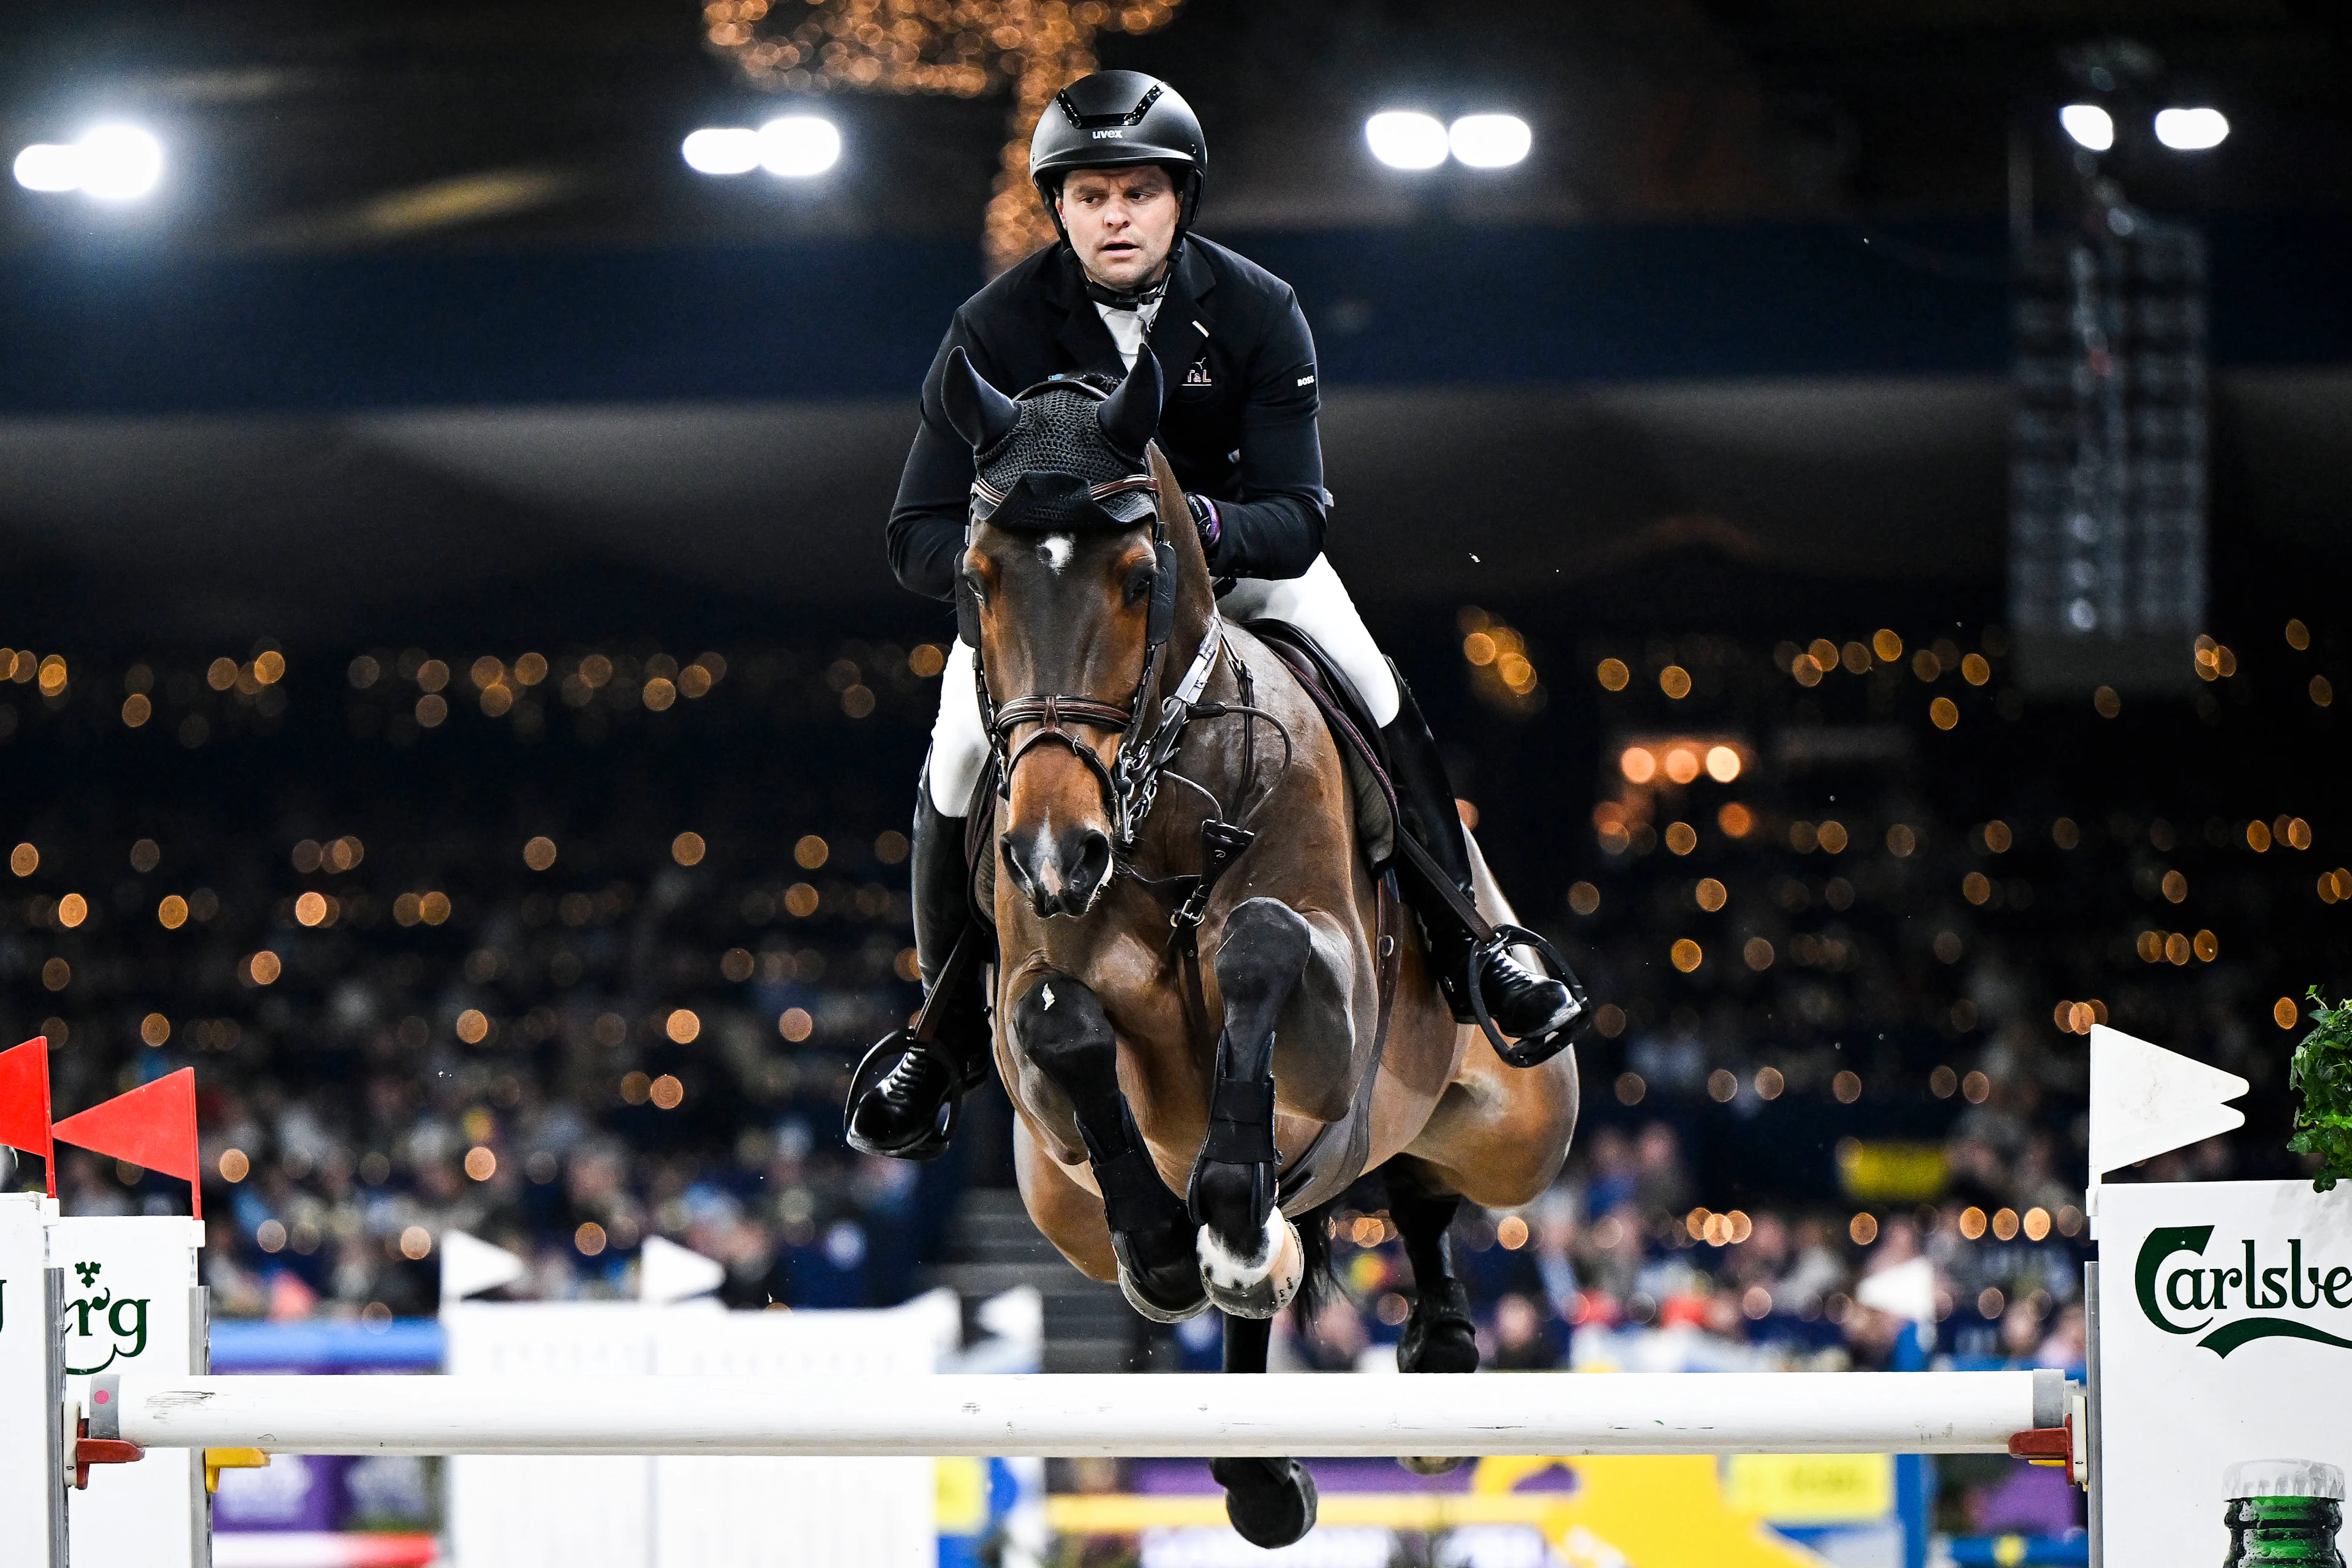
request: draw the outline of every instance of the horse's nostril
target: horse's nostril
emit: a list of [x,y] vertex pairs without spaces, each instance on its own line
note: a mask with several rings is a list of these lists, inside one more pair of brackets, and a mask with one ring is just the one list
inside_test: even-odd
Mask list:
[[1067,869],[1066,884],[1072,897],[1083,903],[1091,900],[1109,872],[1111,861],[1110,845],[1108,837],[1098,830],[1089,828],[1073,836],[1075,842],[1065,845],[1065,859]]
[[1058,835],[1006,833],[998,843],[1009,877],[1040,916],[1085,913],[1113,870],[1109,837],[1097,828],[1078,828]]
[[1000,839],[999,847],[1009,871],[1017,884],[1024,889],[1033,886],[1034,879],[1024,852],[1013,835],[1005,834]]

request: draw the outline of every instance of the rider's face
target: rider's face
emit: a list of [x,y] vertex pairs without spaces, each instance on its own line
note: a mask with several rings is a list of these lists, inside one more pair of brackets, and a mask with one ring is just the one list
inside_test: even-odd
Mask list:
[[1074,250],[1087,272],[1098,282],[1114,289],[1129,289],[1154,279],[1163,268],[1173,241],[1181,204],[1168,171],[1156,165],[1119,169],[1075,171],[1065,179],[1057,206]]

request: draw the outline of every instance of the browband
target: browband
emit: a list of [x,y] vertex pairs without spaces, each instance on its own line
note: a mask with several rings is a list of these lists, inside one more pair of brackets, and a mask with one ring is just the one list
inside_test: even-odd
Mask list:
[[[1119,494],[1141,491],[1158,495],[1157,480],[1148,473],[1137,473],[1119,479],[1089,486],[1088,499],[1096,503]],[[989,520],[1006,499],[1006,493],[988,484],[985,479],[975,477],[971,487],[972,516],[982,521]]]

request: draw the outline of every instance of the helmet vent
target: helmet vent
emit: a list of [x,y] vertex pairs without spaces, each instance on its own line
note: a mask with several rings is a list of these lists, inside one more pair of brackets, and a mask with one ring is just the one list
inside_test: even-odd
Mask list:
[[1122,112],[1088,115],[1081,114],[1071,102],[1066,89],[1055,97],[1057,102],[1074,127],[1084,131],[1114,127],[1130,127],[1139,124],[1164,89],[1164,84],[1154,83],[1131,110]]

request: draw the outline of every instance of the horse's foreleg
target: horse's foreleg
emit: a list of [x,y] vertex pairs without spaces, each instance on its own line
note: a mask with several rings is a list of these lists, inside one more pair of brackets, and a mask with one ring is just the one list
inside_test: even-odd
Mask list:
[[1117,1080],[1117,1038],[1094,991],[1068,975],[1047,972],[1013,1005],[1011,1021],[1024,1056],[1069,1098],[1103,1204],[1123,1292],[1139,1312],[1159,1321],[1175,1321],[1194,1315],[1205,1306],[1191,1221],[1184,1205],[1160,1179]]
[[[1238,1533],[1261,1548],[1276,1549],[1297,1542],[1315,1525],[1318,1510],[1318,1492],[1311,1474],[1293,1458],[1220,1458],[1211,1460],[1212,1476],[1225,1491],[1227,1515]],[[1229,1373],[1264,1373],[1266,1370],[1272,1321],[1227,1316],[1223,1323],[1223,1370]]]
[[1188,1205],[1197,1224],[1200,1270],[1212,1299],[1230,1315],[1267,1319],[1286,1305],[1297,1288],[1304,1258],[1295,1232],[1275,1205],[1278,1154],[1274,1135],[1275,1088],[1273,1060],[1276,1023],[1300,980],[1313,946],[1311,929],[1300,915],[1275,900],[1255,897],[1236,906],[1225,921],[1214,964],[1223,1014],[1210,1107],[1209,1131],[1193,1170]]

